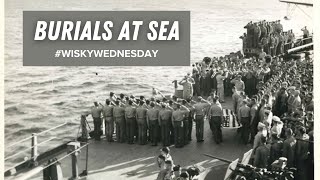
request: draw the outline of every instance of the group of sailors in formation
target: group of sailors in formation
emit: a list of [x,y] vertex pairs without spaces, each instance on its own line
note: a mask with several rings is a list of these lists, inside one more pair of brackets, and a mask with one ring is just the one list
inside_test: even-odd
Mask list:
[[[295,40],[295,36],[292,30],[283,31],[283,26],[279,20],[271,22],[266,22],[265,20],[258,22],[250,22],[243,28],[247,28],[247,33],[245,33],[240,37],[243,41],[243,49],[250,48],[255,49],[259,49],[263,52],[272,56],[276,56],[284,53],[284,51],[293,47]],[[303,33],[303,38],[308,38],[310,34],[306,26],[302,29]],[[309,40],[305,40],[301,43],[305,43]]]
[[147,99],[143,96],[136,98],[133,96],[126,96],[121,93],[118,99],[112,91],[110,97],[106,100],[105,105],[99,104],[95,102],[91,110],[91,114],[93,118],[94,126],[94,138],[100,141],[101,133],[102,118],[104,119],[105,125],[105,133],[107,141],[113,142],[114,122],[116,126],[116,140],[121,143],[128,142],[126,143],[132,144],[136,142],[144,146],[149,140],[154,147],[161,141],[164,146],[170,146],[173,142],[178,149],[191,142],[193,122],[194,121],[196,125],[195,131],[197,142],[204,142],[204,117],[206,116],[213,121],[210,121],[210,125],[216,138],[216,142],[219,143],[222,141],[221,129],[222,113],[222,109],[221,105],[216,97],[211,97],[211,100],[206,100],[200,96],[197,97],[195,102],[190,96],[186,99],[181,99],[174,96],[170,99],[163,97],[158,99],[154,98]]

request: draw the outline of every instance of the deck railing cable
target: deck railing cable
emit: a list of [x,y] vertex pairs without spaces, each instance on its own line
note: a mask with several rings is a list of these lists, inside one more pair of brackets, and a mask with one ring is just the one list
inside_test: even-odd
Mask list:
[[[50,141],[57,138],[58,137],[52,137],[54,138],[50,138],[42,142],[37,144],[37,145],[32,146],[20,151],[19,152],[9,156],[10,157],[7,157],[3,160],[7,160],[12,158],[18,155],[23,153],[24,152],[28,151],[28,150],[40,145],[41,145]],[[33,158],[35,157],[30,157]]]
[[[40,135],[50,131],[56,129],[69,123],[67,120],[66,122],[54,127],[47,130],[43,131],[39,133],[35,133],[36,135]],[[12,144],[8,146],[5,147],[8,148],[18,145],[19,143],[20,145],[20,143],[30,139],[34,137],[32,136],[25,138]]]

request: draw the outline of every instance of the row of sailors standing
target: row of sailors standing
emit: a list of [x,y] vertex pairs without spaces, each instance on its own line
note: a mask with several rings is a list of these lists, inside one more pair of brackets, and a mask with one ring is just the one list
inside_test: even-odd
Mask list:
[[[245,27],[247,29],[247,33],[240,37],[243,41],[243,49],[250,48],[260,49],[267,54],[271,55],[273,57],[284,53],[284,50],[292,48],[294,44],[295,40],[295,36],[292,30],[285,32],[283,31],[283,27],[279,20],[274,22],[269,22],[263,21],[256,23],[249,22]],[[309,32],[306,27],[302,30],[305,37],[309,37]]]
[[128,144],[132,144],[136,141],[138,144],[145,145],[149,139],[153,146],[156,146],[159,141],[163,142],[163,146],[168,146],[174,143],[177,148],[182,147],[190,142],[192,133],[193,121],[195,121],[196,125],[195,131],[197,142],[203,142],[204,126],[204,119],[206,115],[209,119],[211,129],[214,134],[215,140],[218,144],[222,141],[221,126],[222,116],[223,118],[222,108],[217,98],[212,98],[211,96],[210,102],[200,97],[199,96],[197,102],[190,99],[184,100],[180,100],[176,97],[169,101],[165,98],[162,99],[162,102],[153,98],[146,100],[142,96],[138,100],[133,97],[125,97],[122,93],[119,98],[115,98],[114,94],[110,92],[110,98],[106,100],[105,106],[94,101],[94,107],[91,108],[91,113],[94,123],[94,138],[99,141],[101,137],[101,131],[102,119],[104,119],[106,140],[113,143],[114,123],[116,126],[116,138],[118,142],[123,143],[127,141]]

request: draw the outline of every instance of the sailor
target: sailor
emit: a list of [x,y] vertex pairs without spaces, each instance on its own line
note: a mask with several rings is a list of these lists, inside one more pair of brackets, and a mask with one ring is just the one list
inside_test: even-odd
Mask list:
[[139,103],[139,107],[137,107],[136,112],[136,116],[138,127],[138,143],[141,145],[145,145],[147,142],[147,119],[146,121],[147,108],[144,107],[144,101],[140,101]]
[[250,131],[250,107],[248,107],[248,103],[245,99],[242,103],[243,104],[239,109],[239,113],[241,125],[242,125],[241,130],[241,138],[244,144],[247,144],[248,142]]
[[255,93],[256,79],[254,75],[254,72],[252,66],[249,66],[247,72],[245,74],[245,87],[246,87],[245,92],[249,97],[253,97],[251,96]]
[[185,99],[189,98],[193,96],[193,88],[194,80],[190,75],[190,73],[188,73],[188,75],[184,77],[185,78],[178,83],[183,86],[183,99]]
[[258,109],[257,98],[255,97],[251,99],[250,117],[251,121],[250,119],[251,133],[251,137],[250,142],[253,142],[254,138],[254,136],[255,136],[257,132],[257,128],[259,121],[257,115],[258,117]]
[[286,158],[287,158],[287,168],[294,167],[295,157],[296,144],[296,140],[293,136],[293,133],[292,129],[288,128],[285,132],[286,136],[286,139],[283,144],[283,152],[282,156]]
[[247,34],[245,33],[244,32],[243,36],[240,36],[240,40],[241,38],[243,42],[243,51],[248,47],[247,44],[248,39],[247,38]]
[[253,30],[254,28],[253,43],[253,47],[256,48],[258,47],[258,43],[260,39],[261,33],[260,27],[256,24],[258,23],[254,23]]
[[283,122],[281,121],[279,117],[275,116],[273,116],[272,119],[273,125],[271,129],[271,134],[275,134],[279,137],[280,137],[282,130],[283,126]]
[[241,75],[237,75],[236,78],[235,78],[232,80],[230,82],[235,85],[237,91],[243,91],[243,93],[245,89],[245,85],[243,81],[241,80],[242,76]]
[[278,41],[279,39],[278,44],[279,42],[276,55],[280,55],[284,53],[284,43],[285,45],[283,33],[280,33],[278,36]]
[[252,22],[252,21],[248,23],[244,28],[248,29],[247,30],[247,46],[248,48],[252,48],[253,46],[253,38],[254,32],[253,33],[254,29]]
[[295,90],[293,94],[294,96],[292,104],[291,103],[292,111],[295,112],[300,106],[301,108],[301,103],[300,92],[299,90]]
[[118,100],[123,104],[127,103],[126,102],[125,96],[122,92],[119,96],[120,99]]
[[289,30],[288,33],[288,39],[289,49],[293,47],[295,39],[294,32],[293,34],[292,30]]
[[267,29],[264,21],[260,24],[261,36],[259,40],[263,39],[262,38],[267,36]]
[[127,138],[129,144],[133,144],[134,143],[135,129],[135,123],[136,119],[135,118],[136,112],[136,108],[133,104],[133,101],[131,100],[129,100],[128,105],[125,109],[126,128]]
[[173,168],[174,173],[173,171],[173,176],[172,180],[180,180],[181,169],[180,165],[177,165],[174,167]]
[[186,107],[190,110],[189,114],[188,115],[188,123],[189,127],[188,128],[188,132],[187,141],[191,141],[192,139],[192,131],[193,127],[194,115],[194,110],[195,112],[194,108],[195,108],[192,103],[194,103],[196,102],[190,99],[187,99]]
[[158,121],[159,114],[159,110],[155,108],[155,103],[153,102],[150,103],[150,107],[147,111],[147,121],[149,125],[149,135],[151,140],[152,146],[157,146],[157,143],[159,139],[158,134],[159,128],[158,130],[159,124],[159,119]]
[[125,111],[124,107],[122,107],[119,100],[116,100],[115,102],[116,106],[113,109],[113,115],[116,125],[116,135],[117,141],[121,143],[125,142],[126,130],[125,132],[126,128],[125,115]]
[[103,116],[105,120],[105,135],[108,142],[113,142],[112,136],[114,131],[114,126],[113,111],[113,107],[109,99],[106,99],[106,104],[103,108],[102,110]]
[[112,92],[110,92],[109,97],[110,102],[113,106],[114,105],[116,104],[114,103],[117,99],[116,95]]
[[232,92],[233,92],[232,96],[233,106],[233,111],[236,112],[237,112],[238,106],[238,104],[237,103],[240,96],[236,88],[237,87],[232,87]]
[[187,108],[188,104],[186,100],[182,100],[182,105],[184,108],[182,110],[184,113],[183,128],[184,126],[183,133],[184,133],[183,140],[183,144],[185,145],[189,143],[189,119],[190,111],[191,111],[188,107]]
[[260,48],[262,48],[264,52],[266,52],[268,55],[269,51],[269,47],[268,49],[269,45],[268,47],[269,39],[269,35],[266,36],[261,38],[260,43]]
[[270,155],[270,150],[268,146],[267,145],[267,138],[263,136],[261,138],[261,142],[262,144],[256,149],[255,154],[254,163],[253,165],[258,168],[267,168],[268,166],[269,159]]
[[217,98],[216,97],[213,101],[213,102],[208,113],[212,128],[212,132],[214,137],[214,142],[215,140],[216,144],[220,144],[222,141],[222,137],[221,126],[223,118],[223,111],[220,103],[219,103]]
[[274,55],[273,52],[274,54],[275,42],[274,34],[272,33],[269,38],[269,47],[270,51],[269,56],[270,54],[273,58]]
[[224,101],[224,81],[228,76],[228,72],[226,72],[228,71],[224,72],[221,70],[220,69],[216,77],[217,83],[217,96],[218,96],[221,103],[225,102]]
[[274,30],[271,22],[269,22],[267,23],[268,35],[271,36],[269,35],[273,34]]
[[183,129],[184,127],[183,122],[185,115],[185,114],[181,109],[181,105],[179,104],[177,104],[177,108],[172,114],[172,121],[174,129],[174,133],[175,139],[174,137],[175,146],[176,148],[180,148],[184,146],[183,141],[184,136]]
[[270,151],[270,155],[269,162],[270,165],[277,160],[282,157],[283,142],[277,134],[278,133],[272,132],[271,135]]
[[165,169],[161,170],[158,175],[156,180],[170,180],[172,179],[173,171],[173,162],[170,160],[166,160],[165,163]]
[[302,126],[301,126],[296,129],[298,129],[297,132],[296,137],[298,141],[297,140],[296,147],[296,155],[295,153],[296,159],[297,175],[297,179],[300,180],[307,180],[307,161],[309,153],[309,136],[310,135],[306,134],[306,128]]
[[162,108],[159,112],[159,119],[161,126],[161,139],[164,147],[165,146],[169,146],[170,144],[170,130],[172,114],[172,110],[164,104],[161,104]]
[[274,42],[273,56],[276,56],[277,55],[277,51],[279,43],[279,39],[278,34],[275,34],[274,36],[275,44]]
[[210,102],[209,102],[205,100],[200,96],[198,96],[198,100],[196,104],[194,104],[194,113],[196,125],[195,131],[196,129],[196,134],[197,142],[202,142],[204,141],[203,137],[204,129],[204,120],[206,109],[207,108],[211,105]]
[[303,31],[303,37],[304,39],[309,37],[309,32],[306,26],[302,29],[300,30]]
[[314,111],[314,104],[313,97],[312,93],[308,93],[305,99],[305,110],[308,111]]
[[95,140],[100,140],[101,138],[101,126],[102,122],[101,118],[102,108],[97,102],[94,102],[94,106],[91,109],[91,114],[93,119],[94,125],[94,136]]
[[199,73],[197,73],[193,75],[193,78],[195,82],[193,85],[193,92],[194,94],[192,95],[196,96],[200,96],[201,92],[200,87],[200,78],[201,78]]

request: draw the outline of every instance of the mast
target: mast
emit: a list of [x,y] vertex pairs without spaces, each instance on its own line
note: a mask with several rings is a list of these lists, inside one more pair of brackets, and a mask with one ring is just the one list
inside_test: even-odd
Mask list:
[[299,2],[287,0],[278,0],[281,2],[285,3],[298,5],[302,5],[310,7],[313,7],[313,3],[303,2]]

